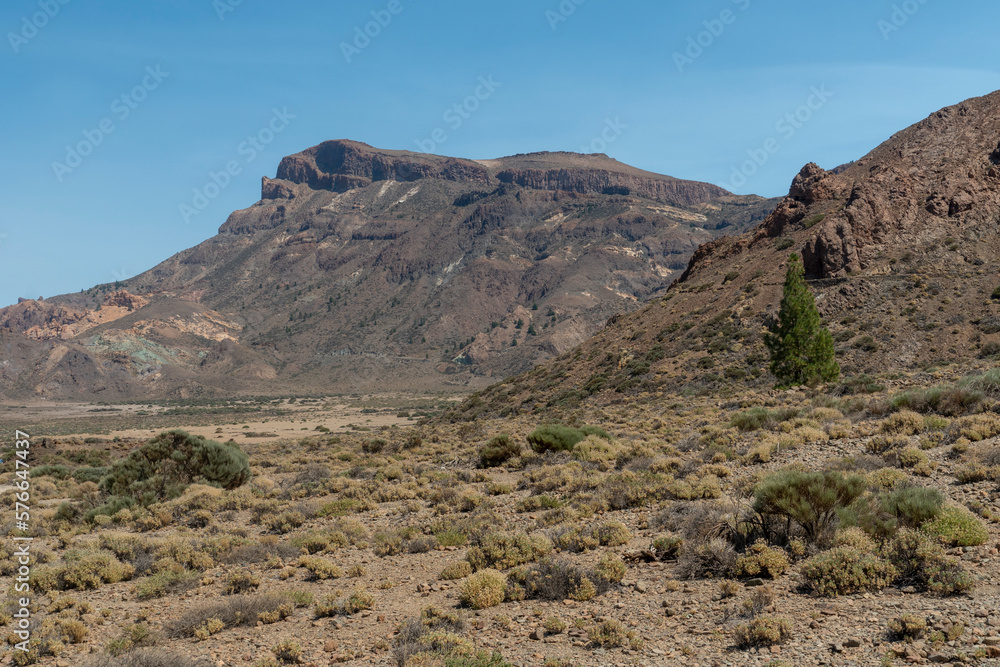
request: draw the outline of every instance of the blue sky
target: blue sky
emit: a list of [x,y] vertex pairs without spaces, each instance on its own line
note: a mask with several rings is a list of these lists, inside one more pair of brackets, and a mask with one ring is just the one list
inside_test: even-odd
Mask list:
[[[0,172],[5,194],[0,221],[0,304],[74,291],[136,274],[213,235],[231,212],[258,200],[261,175],[273,176],[280,158],[328,139],[351,138],[384,148],[418,150],[440,129],[432,152],[474,159],[545,150],[604,152],[625,163],[673,176],[716,183],[740,193],[782,195],[801,166],[812,160],[827,168],[860,157],[893,134],[938,109],[1000,88],[995,41],[1000,9],[995,3],[931,0],[807,3],[722,0],[683,3],[624,0],[509,0],[499,3],[416,0],[366,0],[357,2],[244,0],[33,0],[7,0],[0,8],[0,66],[6,91],[0,113]],[[479,90],[472,113],[445,115]]]

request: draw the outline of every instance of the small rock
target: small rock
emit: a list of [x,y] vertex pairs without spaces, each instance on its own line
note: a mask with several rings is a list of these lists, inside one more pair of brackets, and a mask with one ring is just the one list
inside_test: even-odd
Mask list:
[[856,648],[861,646],[861,641],[855,638],[851,638],[844,642],[844,646],[850,648]]
[[634,590],[642,595],[648,591],[648,584],[643,581],[637,581],[634,587]]
[[763,586],[765,582],[759,578],[753,578],[746,581],[745,584],[746,587],[756,587]]
[[529,638],[536,641],[539,641],[543,639],[545,635],[545,632],[543,628],[536,628],[529,634]]

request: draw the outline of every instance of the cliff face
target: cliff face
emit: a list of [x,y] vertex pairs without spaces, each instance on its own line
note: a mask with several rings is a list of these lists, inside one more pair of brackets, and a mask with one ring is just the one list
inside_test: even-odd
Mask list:
[[1000,200],[1000,94],[995,93],[944,109],[897,135],[839,174],[825,174],[813,186],[816,201],[802,202],[810,206],[826,201],[831,211],[804,249],[808,269],[817,276],[834,277],[864,270],[874,265],[883,253],[902,246],[911,246],[914,239],[937,230],[951,229],[971,238],[991,233]]
[[715,187],[642,171],[600,155],[540,153],[477,161],[378,149],[352,141],[329,141],[282,160],[274,179],[263,177],[261,201],[230,215],[216,236],[123,283],[0,310],[0,330],[45,344],[24,349],[38,356],[18,368],[20,392],[84,398],[89,388],[103,387],[101,396],[175,395],[179,392],[268,393],[382,390],[387,386],[420,391],[479,387],[577,345],[616,312],[631,311],[668,286],[697,246],[729,231],[745,230],[768,215],[775,202],[755,197],[737,197]]
[[412,181],[424,178],[431,178],[489,185],[491,179],[486,169],[471,161],[420,155],[403,152],[392,153],[385,151],[378,151],[364,144],[347,141],[328,141],[295,155],[284,158],[278,168],[276,178],[298,184],[305,184],[315,190],[327,190],[338,192],[364,187],[375,181]]
[[[499,183],[512,183],[524,188],[551,191],[559,190],[589,194],[630,195],[688,207],[730,195],[725,189],[709,184],[682,180],[641,171],[615,162],[606,156],[580,156],[571,154],[543,153],[512,157],[478,163],[474,161],[401,152],[380,151],[364,144],[347,141],[329,141],[281,160],[277,173],[279,183],[266,179],[262,199],[288,198],[295,193],[290,184],[304,184],[311,188],[340,192],[363,187],[377,181],[416,181],[422,179],[439,179],[496,188]],[[554,168],[510,168],[508,164],[545,161],[558,163],[560,155],[574,155],[573,166]]]
[[691,206],[729,195],[728,191],[710,184],[670,179],[653,179],[627,174],[598,170],[571,169],[549,170],[530,169],[526,170],[508,169],[497,172],[496,176],[501,182],[514,183],[522,187],[545,190],[561,190],[584,193],[593,193],[631,195],[678,205]]

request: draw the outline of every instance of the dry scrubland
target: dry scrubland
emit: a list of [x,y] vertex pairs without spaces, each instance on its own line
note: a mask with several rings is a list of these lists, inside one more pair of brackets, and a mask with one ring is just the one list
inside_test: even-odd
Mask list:
[[[946,379],[909,390],[864,379],[816,390],[702,396],[642,395],[626,403],[502,420],[470,420],[475,402],[414,426],[326,434],[312,429],[293,439],[258,439],[233,446],[174,438],[190,448],[184,464],[151,464],[164,484],[130,478],[124,458],[141,440],[108,449],[62,436],[33,454],[33,652],[4,653],[13,664],[134,666],[334,664],[486,666],[519,665],[767,665],[937,663],[996,664],[1000,653],[1000,375],[988,373],[970,380]],[[16,566],[6,539],[0,570],[10,576]],[[11,587],[0,620],[11,631]]]

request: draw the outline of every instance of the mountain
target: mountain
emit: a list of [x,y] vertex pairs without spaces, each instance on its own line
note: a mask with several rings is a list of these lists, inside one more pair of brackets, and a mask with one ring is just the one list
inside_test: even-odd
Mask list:
[[700,243],[749,228],[766,217],[778,201],[732,194],[713,185],[682,180],[635,169],[603,155],[540,153],[477,161],[378,149],[354,141],[329,141],[281,160],[275,179],[263,177],[261,201],[228,217],[216,236],[127,281],[43,300],[25,300],[0,310],[0,391],[3,395],[90,398],[186,397],[201,395],[462,389],[482,387],[572,348],[600,329],[610,316],[635,310],[667,289]]
[[819,309],[838,343],[838,357],[845,375],[880,373],[884,378],[951,365],[962,367],[988,364],[1000,348],[1000,92],[943,109],[896,135],[856,162],[828,171],[810,163],[795,177],[788,195],[762,223],[747,233],[717,239],[698,248],[681,278],[659,299],[641,309],[618,319],[582,346],[525,374],[512,378],[467,402],[464,415],[521,412],[545,406],[573,407],[585,401],[618,402],[631,395],[722,390],[735,383],[770,384],[763,335],[776,315],[789,253],[801,254]]

